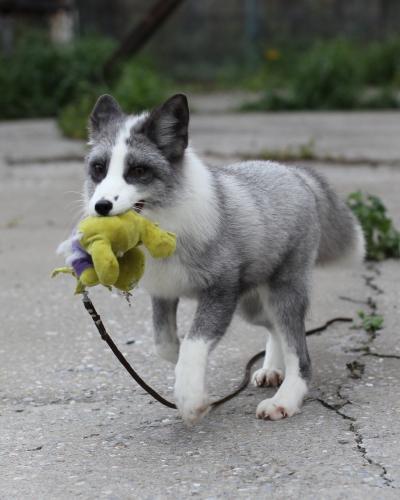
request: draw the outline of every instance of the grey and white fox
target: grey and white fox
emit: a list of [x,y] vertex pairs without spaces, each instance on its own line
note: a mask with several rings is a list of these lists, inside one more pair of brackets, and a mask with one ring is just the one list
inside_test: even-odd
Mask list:
[[[311,274],[315,264],[344,259],[362,261],[364,254],[364,239],[360,226],[344,202],[340,201],[325,179],[311,169],[288,166],[266,161],[247,161],[221,167],[206,166],[188,145],[189,108],[185,95],[177,94],[152,111],[135,116],[125,114],[116,101],[109,95],[100,96],[89,119],[90,151],[87,157],[86,212],[91,215],[116,215],[132,208],[177,235],[177,252],[167,259],[155,260],[147,253],[146,270],[141,284],[152,296],[155,347],[160,356],[176,364],[175,401],[184,421],[191,424],[204,416],[209,408],[206,383],[207,360],[210,353],[226,331],[235,313],[239,313],[252,324],[264,326],[267,338],[266,356],[262,367],[253,374],[253,383],[258,386],[279,386],[274,396],[260,402],[256,410],[257,418],[277,420],[299,413],[311,376],[311,363],[306,343],[304,321],[308,305]],[[191,327],[180,343],[177,333],[176,313],[180,297],[189,297],[197,300],[197,310]]]

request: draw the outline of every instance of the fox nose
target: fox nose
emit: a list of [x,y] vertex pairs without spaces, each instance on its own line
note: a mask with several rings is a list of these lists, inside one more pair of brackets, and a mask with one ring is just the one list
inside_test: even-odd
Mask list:
[[113,203],[106,199],[102,199],[95,203],[95,209],[98,214],[104,216],[108,215],[112,208],[113,208]]

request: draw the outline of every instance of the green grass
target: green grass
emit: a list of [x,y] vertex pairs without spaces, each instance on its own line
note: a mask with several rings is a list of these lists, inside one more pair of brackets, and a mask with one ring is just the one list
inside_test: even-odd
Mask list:
[[99,78],[99,71],[103,63],[112,51],[114,44],[105,38],[83,38],[70,45],[64,46],[53,45],[44,37],[37,33],[32,33],[23,37],[16,46],[12,56],[0,55],[0,119],[7,119],[55,116],[61,108],[81,94],[88,91],[93,85],[93,81]]
[[39,117],[58,117],[60,128],[69,137],[86,138],[86,123],[91,109],[99,95],[106,92],[112,93],[128,112],[136,112],[153,106],[161,101],[166,95],[171,83],[156,71],[149,62],[140,58],[124,63],[115,82],[110,86],[104,83],[102,76],[102,67],[115,48],[115,42],[105,38],[95,37],[80,38],[68,45],[54,45],[40,32],[32,32],[23,36],[16,45],[11,56],[0,55],[0,119],[9,119]]
[[[241,110],[320,110],[341,109],[345,110],[362,109],[398,108],[400,104],[398,93],[400,86],[400,38],[363,45],[341,39],[319,42],[297,51],[293,50],[281,51],[279,61],[267,61],[258,73],[258,79],[254,78],[253,82],[258,80],[259,88],[263,91],[263,95],[257,102],[245,103],[241,106]],[[282,63],[287,57],[289,65]]]
[[[217,66],[205,61],[194,68],[184,66],[178,61],[168,71],[168,75],[179,75],[179,87],[210,91],[214,89],[242,89],[262,91],[263,95],[257,102],[245,103],[242,110],[362,109],[398,108],[400,84],[400,37],[362,44],[342,39],[316,42],[308,46],[285,43],[266,49],[253,49],[241,60],[229,60]],[[171,87],[171,82],[160,69],[163,65],[154,56],[151,62],[139,57],[122,65],[120,75],[111,86],[102,83],[101,69],[117,43],[106,38],[94,37],[79,38],[71,44],[62,46],[52,44],[42,33],[27,33],[20,39],[10,57],[0,54],[0,119],[58,116],[60,127],[67,136],[85,138],[86,121],[94,102],[101,93],[109,92],[116,96],[127,111],[135,112],[155,105],[165,97]],[[289,152],[288,155],[308,159],[315,154],[306,147],[304,151]],[[207,76],[204,80],[199,79],[200,74]],[[194,74],[198,75],[197,79],[190,78]]]

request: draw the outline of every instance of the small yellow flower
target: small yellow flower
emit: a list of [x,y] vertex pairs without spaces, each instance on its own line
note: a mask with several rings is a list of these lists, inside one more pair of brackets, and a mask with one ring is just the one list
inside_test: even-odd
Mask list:
[[279,50],[272,48],[268,49],[267,49],[264,54],[265,59],[269,61],[275,61],[280,59],[281,55],[281,54],[279,51]]

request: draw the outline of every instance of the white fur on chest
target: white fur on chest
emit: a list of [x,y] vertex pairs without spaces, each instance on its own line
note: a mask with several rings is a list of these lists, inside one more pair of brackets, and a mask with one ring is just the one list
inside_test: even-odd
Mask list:
[[191,250],[180,248],[174,255],[166,259],[153,259],[145,249],[146,259],[145,273],[140,284],[152,295],[168,298],[174,298],[182,296],[194,296],[196,289],[202,284],[197,272],[195,277],[190,275],[190,269],[183,264],[179,256],[179,250],[185,257],[185,261],[190,260],[191,254],[197,250],[201,252],[210,239],[214,238],[218,228],[218,213],[216,195],[212,183],[211,174],[203,164],[188,150],[185,155],[184,174],[184,180],[181,192],[174,205],[157,209],[145,207],[143,211],[143,215],[158,224],[163,229],[175,233],[178,237],[183,236],[182,240],[178,240],[178,245],[185,241],[190,241]]
[[182,264],[178,256],[173,256],[166,259],[153,259],[145,249],[146,259],[146,265],[144,275],[140,283],[143,288],[150,294],[154,296],[166,298],[174,298],[191,295],[193,291],[188,271]]

